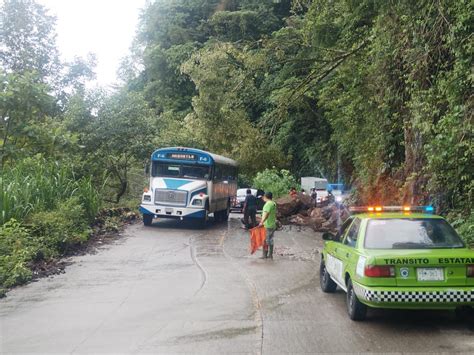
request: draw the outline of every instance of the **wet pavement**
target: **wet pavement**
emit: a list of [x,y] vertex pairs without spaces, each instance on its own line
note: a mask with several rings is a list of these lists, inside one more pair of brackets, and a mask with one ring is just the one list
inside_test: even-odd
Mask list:
[[177,221],[160,221],[149,227],[138,225],[128,227],[124,238],[99,250],[96,254],[74,257],[65,274],[47,278],[13,290],[0,303],[0,353],[200,353],[212,354],[233,353],[274,354],[282,353],[363,352],[474,352],[474,326],[456,321],[452,312],[428,312],[372,310],[365,322],[352,322],[346,314],[344,293],[324,294],[319,287],[318,269],[322,242],[318,233],[294,227],[275,232],[276,254],[274,260],[262,260],[248,253],[248,232],[241,229],[239,221],[235,218],[226,223],[212,224],[205,230],[198,230]]

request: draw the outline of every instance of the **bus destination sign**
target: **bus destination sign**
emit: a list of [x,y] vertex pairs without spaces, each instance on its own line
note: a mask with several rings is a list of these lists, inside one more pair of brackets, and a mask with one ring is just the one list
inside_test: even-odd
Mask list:
[[197,158],[195,154],[183,153],[172,153],[168,154],[168,156],[169,159],[183,160],[196,160],[196,158]]

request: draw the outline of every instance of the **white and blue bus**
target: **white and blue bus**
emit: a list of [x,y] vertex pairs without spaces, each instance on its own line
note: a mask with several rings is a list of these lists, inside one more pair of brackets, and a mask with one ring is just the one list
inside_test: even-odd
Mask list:
[[180,147],[172,147],[155,150],[151,157],[151,163],[149,187],[144,190],[140,211],[143,215],[143,221],[146,226],[151,225],[154,218],[162,218],[191,219],[205,226],[211,212],[217,221],[227,221],[231,205],[231,198],[236,195],[237,185],[238,165],[236,161],[228,158],[197,149]]

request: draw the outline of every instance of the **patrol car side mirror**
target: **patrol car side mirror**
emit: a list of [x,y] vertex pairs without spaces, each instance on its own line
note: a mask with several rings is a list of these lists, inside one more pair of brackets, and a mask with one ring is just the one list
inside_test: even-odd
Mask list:
[[327,232],[324,232],[322,236],[322,239],[326,241],[336,240],[336,236],[331,233]]

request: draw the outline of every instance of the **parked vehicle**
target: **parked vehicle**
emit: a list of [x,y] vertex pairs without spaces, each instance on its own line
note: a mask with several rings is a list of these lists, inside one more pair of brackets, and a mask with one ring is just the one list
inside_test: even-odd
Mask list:
[[337,183],[329,183],[327,188],[329,193],[333,196],[335,202],[337,203],[341,203],[349,196],[349,192],[347,187],[343,184]]
[[157,149],[151,156],[151,166],[149,187],[144,190],[140,207],[145,225],[150,225],[155,217],[165,218],[190,219],[205,225],[210,214],[214,214],[214,219],[220,221],[227,220],[231,206],[231,198],[236,195],[238,170],[237,162],[228,158],[197,149],[180,147]]
[[468,248],[450,225],[442,217],[431,214],[433,210],[432,206],[416,207],[378,206],[380,207],[363,207],[352,209],[358,213],[346,220],[336,236],[326,233],[322,236],[325,241],[320,266],[320,284],[323,292],[332,293],[339,287],[347,293],[346,300],[348,315],[353,320],[364,320],[368,308],[421,309],[456,309],[461,314],[474,305],[474,250]]
[[313,188],[315,188],[317,193],[317,203],[325,202],[329,197],[328,184],[328,180],[324,178],[310,177],[301,177],[301,188],[308,192]]
[[[244,202],[245,202],[246,192],[248,188],[241,188],[237,190],[236,196],[234,196],[232,205],[231,210],[239,212],[243,212]],[[257,199],[257,210],[261,210],[263,208],[264,202],[262,198],[264,194],[263,190],[251,188],[252,195],[253,195],[258,198]]]

